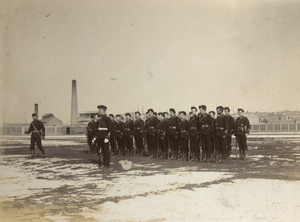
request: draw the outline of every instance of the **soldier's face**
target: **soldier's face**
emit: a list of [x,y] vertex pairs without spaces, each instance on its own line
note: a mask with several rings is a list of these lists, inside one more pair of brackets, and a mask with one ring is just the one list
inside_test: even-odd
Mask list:
[[201,114],[204,114],[205,112],[205,110],[201,108],[200,111]]
[[213,119],[215,116],[215,114],[211,113],[210,114]]
[[141,117],[139,116],[141,115],[137,114],[135,115],[136,119],[139,119]]
[[219,107],[219,109],[217,109],[217,113],[220,114],[224,113],[223,112],[223,109],[222,111]]
[[194,109],[191,110],[192,114],[195,114],[197,111]]
[[110,119],[113,120],[114,120],[114,117],[110,116]]
[[229,115],[229,112],[226,108],[225,113],[225,115]]
[[239,115],[240,116],[244,116],[244,112],[240,111],[238,111]]
[[99,110],[98,108],[99,114],[105,114],[106,111],[104,109],[100,108]]
[[38,117],[36,116],[31,117],[34,119],[32,120],[38,120]]
[[165,114],[165,118],[169,119],[167,118],[169,118],[169,114]]

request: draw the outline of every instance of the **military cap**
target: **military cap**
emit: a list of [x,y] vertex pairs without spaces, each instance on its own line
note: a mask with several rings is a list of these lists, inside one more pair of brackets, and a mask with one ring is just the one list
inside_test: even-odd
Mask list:
[[37,118],[37,114],[35,112],[34,114],[33,112],[32,117],[36,116]]
[[149,108],[147,112],[149,113],[150,112],[154,113],[153,112],[155,111],[151,108],[150,109]]
[[106,110],[108,108],[104,105],[98,105],[97,107],[98,109],[102,109]]
[[215,112],[213,111],[209,111],[209,114],[213,113],[215,116]]
[[236,110],[244,112],[245,111],[241,108],[239,108]]
[[114,117],[114,115],[113,114],[109,114],[110,117]]
[[158,115],[162,115],[163,113],[162,112],[158,112]]
[[141,115],[142,114],[138,111],[136,111],[135,114],[137,114]]
[[180,111],[179,114],[187,115],[186,114],[186,112],[184,111]]
[[230,108],[228,107],[224,107],[224,110],[228,110],[230,113]]
[[94,118],[96,116],[93,114],[91,114],[91,118]]
[[208,108],[204,105],[200,105],[199,108],[200,109],[206,110]]
[[223,112],[223,106],[219,106],[215,109],[221,109]]
[[176,113],[174,108],[170,108],[169,111],[175,113]]
[[125,113],[125,116],[130,116],[131,118],[131,114],[129,113]]
[[192,105],[191,110],[194,109],[197,111],[197,109],[194,105],[193,107]]

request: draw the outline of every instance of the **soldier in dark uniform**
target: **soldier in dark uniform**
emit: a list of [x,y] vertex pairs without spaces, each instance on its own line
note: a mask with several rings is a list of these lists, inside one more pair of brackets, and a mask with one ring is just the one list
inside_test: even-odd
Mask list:
[[232,140],[232,136],[234,129],[234,119],[230,114],[230,109],[229,107],[225,107],[224,109],[225,113],[225,119],[227,123],[227,127],[226,132],[227,130],[227,135],[225,139],[225,156],[226,154],[225,158],[230,157],[231,153],[231,148],[232,150],[231,144]]
[[144,125],[144,121],[140,118],[141,114],[139,111],[136,111],[135,114],[135,119],[136,117],[134,124],[134,134],[136,150],[136,155],[138,156],[142,156],[142,152],[144,151],[143,139]]
[[124,125],[124,137],[125,145],[128,157],[133,155],[133,142],[134,128],[134,124],[131,118],[131,114],[129,113],[125,113],[126,121]]
[[179,135],[180,153],[182,154],[182,158],[180,159],[187,161],[189,160],[189,154],[188,156],[189,151],[188,146],[188,139],[189,123],[186,118],[186,112],[184,111],[180,111],[182,112],[179,112],[180,121],[179,126]]
[[179,119],[176,115],[175,109],[172,108],[168,111],[170,111],[170,117],[168,121],[168,128],[167,132],[169,139],[169,145],[173,155],[172,155],[171,159],[178,159],[178,143],[179,125]]
[[[215,136],[214,127],[213,127],[211,131],[211,150],[212,160],[210,161],[214,162],[216,161],[216,157],[215,144]],[[216,126],[215,125],[215,112],[213,111],[209,111],[209,113],[212,118],[213,122],[213,126]]]
[[247,143],[246,138],[250,131],[250,123],[248,118],[244,116],[244,110],[240,108],[238,110],[239,116],[236,120],[234,126],[234,131],[238,145],[239,145],[239,150],[240,158],[243,159],[245,158],[246,154],[247,147]]
[[199,147],[198,143],[199,129],[199,118],[197,115],[197,108],[193,106],[192,108],[191,106],[191,112],[189,122],[189,128],[190,146],[191,154],[192,156],[191,161],[197,161],[199,157]]
[[150,157],[152,157],[156,158],[157,152],[157,126],[159,122],[159,120],[154,116],[154,112],[153,109],[148,109],[149,117],[149,119],[147,123],[147,133],[149,137],[149,151]]
[[94,129],[93,125],[94,121],[94,114],[91,114],[91,119],[87,126],[87,131],[86,135],[87,139],[87,144],[88,142],[89,148],[91,153],[94,153],[94,148],[92,140],[93,140],[94,136]]
[[158,148],[161,154],[161,158],[163,159],[167,159],[168,157],[168,150],[166,142],[166,136],[167,124],[167,120],[165,118],[165,114],[161,112],[159,113],[158,114],[160,122],[158,124],[157,128],[157,132]]
[[[166,133],[166,143],[167,155],[169,159],[170,148],[169,145],[169,138],[167,132]],[[169,113],[168,112],[164,112],[164,119],[166,122],[166,127],[168,128]]]
[[199,106],[201,117],[199,118],[200,130],[202,151],[203,162],[207,162],[210,160],[211,154],[211,133],[214,125],[213,124],[213,120],[210,115],[206,112],[207,107],[204,105]]
[[217,109],[217,117],[215,121],[215,128],[214,126],[215,137],[216,155],[218,155],[219,159],[218,163],[222,163],[225,155],[225,139],[227,135],[227,133],[226,129],[228,128],[227,123],[225,120],[225,116],[223,114],[223,108],[222,106],[218,106]]
[[96,141],[98,146],[99,166],[99,168],[102,168],[102,164],[100,158],[100,149],[102,150],[103,158],[103,165],[105,168],[109,168],[110,164],[110,158],[109,141],[112,129],[111,122],[111,120],[106,114],[107,107],[103,105],[98,105],[97,107],[99,111],[99,118],[97,123],[97,128],[95,128]]
[[119,115],[116,115],[117,122],[115,126],[115,137],[117,141],[118,149],[118,155],[121,156],[121,155],[123,156],[125,155],[125,151],[124,136],[124,124],[122,116],[118,114]]
[[145,143],[145,150],[147,146],[147,152],[150,157],[149,142],[148,127],[149,118],[149,114],[148,111],[144,114],[146,114],[145,117],[144,133]]
[[31,154],[31,158],[34,158],[35,147],[35,143],[39,149],[42,153],[42,156],[44,159],[45,155],[44,149],[42,145],[42,140],[46,139],[45,138],[45,128],[42,122],[38,120],[38,118],[37,114],[33,113],[32,116],[33,120],[30,125],[29,129],[26,132],[25,130],[25,134],[30,134],[31,132],[31,143],[30,148]]
[[115,132],[115,127],[116,123],[115,118],[113,114],[109,114],[110,120],[111,118],[112,127],[112,131],[110,136],[110,140],[111,152],[113,155],[116,155],[116,147]]

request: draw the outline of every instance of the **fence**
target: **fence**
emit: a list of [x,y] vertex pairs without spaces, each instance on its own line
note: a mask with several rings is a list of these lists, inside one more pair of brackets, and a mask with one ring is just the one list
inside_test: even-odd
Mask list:
[[300,124],[255,124],[251,125],[251,131],[256,132],[291,132],[289,131],[294,132],[292,131],[296,132],[296,131],[300,132]]

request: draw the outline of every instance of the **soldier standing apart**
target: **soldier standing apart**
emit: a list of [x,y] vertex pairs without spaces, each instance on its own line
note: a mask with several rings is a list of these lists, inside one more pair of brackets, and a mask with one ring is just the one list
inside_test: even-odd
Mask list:
[[201,139],[202,145],[201,143],[202,149],[202,157],[203,162],[207,162],[210,160],[211,154],[211,134],[213,127],[213,120],[210,115],[206,112],[207,107],[204,105],[199,106],[201,117],[199,118],[200,130]]
[[[104,166],[107,170],[109,168],[110,164],[110,160],[109,141],[112,129],[111,122],[111,120],[106,114],[107,107],[103,105],[98,105],[97,107],[99,111],[99,117],[97,126],[95,134],[96,136],[96,142],[98,146],[99,167],[100,170],[100,168]],[[101,162],[100,157],[100,148],[102,151],[103,157],[103,166]]]
[[138,156],[142,156],[142,153],[144,149],[143,140],[144,125],[144,121],[140,118],[141,115],[139,111],[136,111],[135,113],[135,117],[136,119],[134,123],[134,134],[136,150],[136,155]]
[[225,116],[227,128],[226,131],[227,131],[227,135],[225,139],[226,140],[225,143],[226,148],[225,149],[225,158],[230,157],[232,148],[231,146],[233,130],[234,130],[234,119],[230,114],[230,109],[229,107],[225,107],[224,109],[225,113]]
[[167,124],[167,120],[165,118],[165,114],[160,112],[158,115],[160,122],[158,123],[157,130],[158,150],[159,148],[161,155],[161,159],[167,159],[168,155],[168,150],[166,142],[166,136]]
[[118,114],[116,117],[117,122],[115,126],[115,137],[117,141],[118,149],[118,155],[121,156],[125,155],[125,151],[124,136],[124,124],[122,116]]
[[217,117],[215,123],[215,138],[216,154],[219,158],[219,159],[218,163],[222,163],[225,155],[225,140],[227,133],[226,131],[227,127],[224,115],[223,114],[223,108],[222,106],[218,106],[216,110],[217,110]]
[[191,113],[189,121],[189,128],[190,146],[192,158],[191,157],[190,161],[197,161],[199,157],[199,147],[198,143],[199,129],[199,118],[196,113],[197,113],[197,108],[193,106],[192,108],[191,106]]
[[149,117],[149,119],[147,123],[147,132],[149,141],[149,145],[148,149],[150,156],[151,157],[156,158],[157,150],[157,146],[156,148],[157,142],[157,136],[156,132],[159,121],[154,115],[154,113],[153,109],[148,109]]
[[240,108],[238,110],[239,117],[236,119],[234,127],[235,130],[234,130],[237,142],[239,146],[239,150],[240,158],[243,159],[245,158],[246,154],[247,147],[247,143],[246,138],[250,131],[250,123],[248,118],[244,116],[244,110]]
[[182,160],[188,161],[189,159],[189,154],[188,156],[189,151],[188,146],[188,137],[189,123],[186,118],[186,112],[184,111],[180,111],[182,112],[179,112],[180,123],[179,124],[179,133],[180,139],[179,137],[180,147],[180,152],[182,155],[181,161]]
[[113,114],[109,114],[109,116],[111,120],[112,129],[110,137],[110,141],[111,151],[112,155],[116,155],[116,147],[115,132],[115,127],[116,123],[115,118]]
[[131,114],[129,113],[125,113],[126,121],[124,125],[124,139],[125,143],[126,153],[128,156],[132,156],[133,154],[133,142],[134,128],[134,124],[131,118]]
[[29,129],[26,132],[25,130],[25,134],[30,134],[31,132],[31,143],[30,148],[31,154],[31,158],[34,158],[35,147],[35,143],[39,149],[42,153],[42,156],[44,159],[45,155],[44,149],[42,145],[42,140],[46,139],[45,138],[45,128],[42,122],[38,120],[38,118],[37,114],[33,113],[32,116],[33,120],[30,125]]
[[172,108],[168,111],[170,111],[170,117],[168,123],[168,129],[167,131],[169,139],[169,145],[172,152],[172,156],[171,159],[178,159],[178,143],[179,125],[179,119],[176,115],[175,109]]

